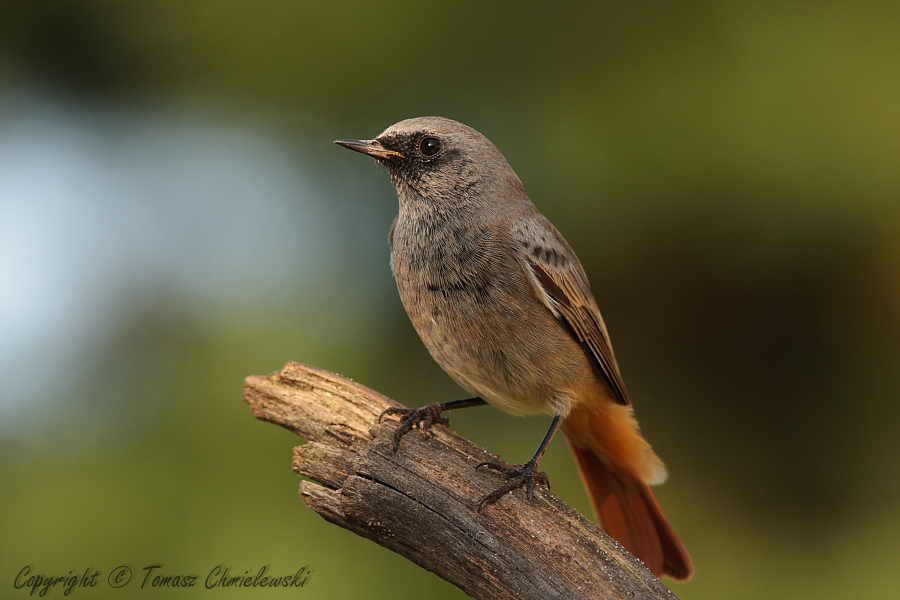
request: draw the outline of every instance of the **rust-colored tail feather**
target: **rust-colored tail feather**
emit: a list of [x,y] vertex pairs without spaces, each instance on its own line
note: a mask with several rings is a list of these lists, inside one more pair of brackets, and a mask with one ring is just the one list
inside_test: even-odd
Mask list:
[[643,483],[627,485],[590,450],[579,448],[570,439],[570,444],[583,479],[588,489],[595,512],[604,530],[644,563],[657,576],[667,575],[682,580],[690,578],[694,571],[693,562],[686,548],[662,512],[649,486]]

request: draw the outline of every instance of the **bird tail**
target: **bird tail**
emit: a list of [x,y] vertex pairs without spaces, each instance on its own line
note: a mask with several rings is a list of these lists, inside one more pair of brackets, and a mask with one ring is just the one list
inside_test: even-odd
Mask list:
[[689,579],[694,573],[693,562],[685,546],[662,512],[649,485],[662,482],[665,478],[665,467],[641,435],[630,406],[624,406],[608,402],[600,409],[576,407],[562,424],[600,524],[604,530],[644,563],[657,576],[667,575],[676,579]]

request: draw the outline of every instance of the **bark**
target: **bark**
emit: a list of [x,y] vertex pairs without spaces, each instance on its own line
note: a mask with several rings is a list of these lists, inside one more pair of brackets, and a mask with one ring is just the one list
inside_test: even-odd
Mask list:
[[461,588],[470,596],[481,599],[675,599],[674,594],[602,530],[544,488],[537,488],[531,501],[522,490],[517,490],[477,512],[479,500],[502,484],[501,476],[491,470],[475,470],[480,462],[502,460],[443,426],[432,426],[427,434],[416,428],[403,437],[397,454],[391,452],[390,438],[397,425],[397,417],[378,418],[386,408],[400,405],[379,393],[339,375],[297,363],[288,363],[283,370],[268,376],[251,376],[245,380],[245,398],[257,418],[281,425],[309,442],[294,449],[293,470],[309,479],[300,482],[300,495],[304,502],[328,521],[350,530],[404,556]]

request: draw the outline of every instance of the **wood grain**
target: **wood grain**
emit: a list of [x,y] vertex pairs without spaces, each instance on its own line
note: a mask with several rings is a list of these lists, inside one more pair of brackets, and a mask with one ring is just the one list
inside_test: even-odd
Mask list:
[[282,370],[267,376],[251,376],[245,380],[245,398],[257,418],[281,425],[309,442],[294,449],[293,470],[310,479],[300,482],[300,498],[325,519],[393,550],[454,584],[478,599],[675,599],[674,594],[602,530],[544,488],[536,489],[532,501],[520,489],[477,512],[480,499],[503,483],[495,471],[475,469],[480,462],[502,460],[442,426],[433,426],[427,434],[415,429],[403,438],[398,453],[391,453],[390,436],[398,424],[393,416],[377,422],[385,408],[400,405],[379,393],[340,375],[297,363],[288,363]]

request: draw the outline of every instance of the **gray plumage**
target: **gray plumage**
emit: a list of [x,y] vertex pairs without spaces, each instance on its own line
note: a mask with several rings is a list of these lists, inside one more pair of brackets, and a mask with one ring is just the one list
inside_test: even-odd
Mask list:
[[[412,323],[432,356],[460,385],[496,407],[513,414],[552,414],[554,421],[532,460],[515,468],[489,465],[507,476],[509,482],[482,500],[480,507],[523,485],[531,496],[535,483],[547,480],[536,466],[558,427],[565,431],[601,522],[608,532],[647,563],[654,572],[687,579],[694,571],[688,552],[662,513],[649,486],[665,481],[667,469],[641,434],[600,313],[581,264],[569,244],[529,199],[521,182],[499,150],[478,131],[450,119],[425,117],[400,121],[372,140],[337,140],[338,144],[374,157],[386,167],[399,196],[399,213],[391,229],[391,264],[400,296]],[[387,413],[404,415],[394,437],[395,450],[401,436],[415,425],[445,421],[439,415],[453,403],[436,403],[420,409],[391,409]]]

